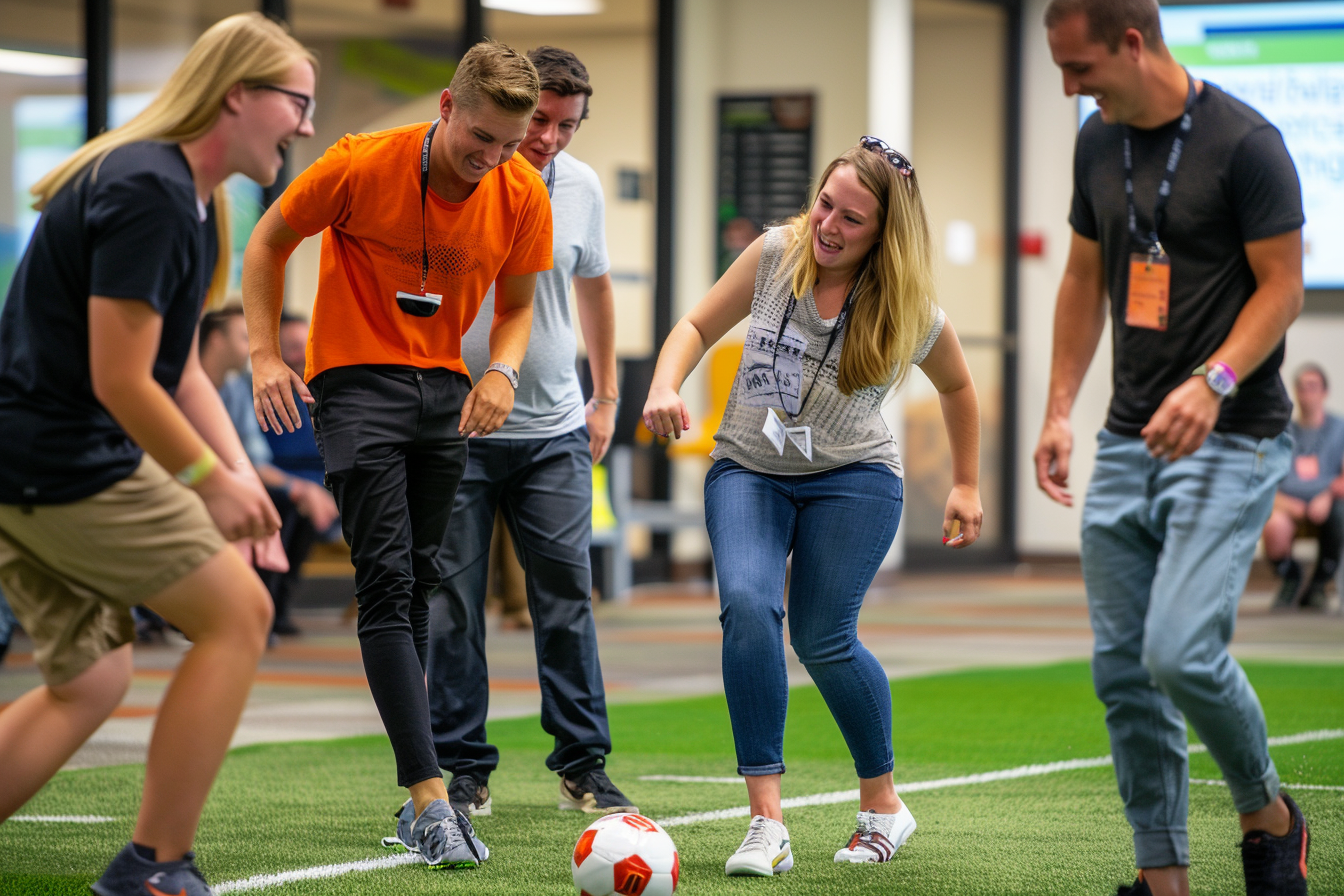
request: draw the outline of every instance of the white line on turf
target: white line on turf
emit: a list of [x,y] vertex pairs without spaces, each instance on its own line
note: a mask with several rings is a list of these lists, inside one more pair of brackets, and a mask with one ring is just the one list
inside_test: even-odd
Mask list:
[[[1316,785],[1282,782],[1281,787],[1298,790],[1344,791],[1344,786],[1328,785]],[[1227,787],[1226,781],[1214,779],[1190,779],[1190,783],[1192,784]]]
[[214,886],[214,891],[218,894],[256,890],[296,881],[331,878],[354,872],[378,870],[421,861],[419,854],[401,853],[396,855],[345,863],[314,867],[270,874],[261,874],[238,880],[225,882]]
[[[1078,769],[1106,766],[1112,764],[1112,758],[1108,756],[1070,760],[1043,764],[1036,764],[971,775],[917,782],[896,783],[897,792],[906,793],[1037,776]],[[740,806],[731,808],[659,819],[658,823],[664,827],[681,826],[709,821],[750,816],[750,806]],[[860,791],[853,789],[785,799],[781,804],[784,808],[833,804],[858,800]],[[1279,746],[1334,739],[1344,739],[1344,729],[1324,729],[1268,739],[1269,746]],[[1208,748],[1201,744],[1192,744],[1188,750],[1192,753],[1206,752]]]
[[117,821],[115,817],[92,815],[15,815],[8,820],[12,822],[57,823],[96,824]]
[[[259,890],[295,881],[331,878],[354,872],[384,869],[419,861],[419,857],[412,854],[399,854],[393,856],[259,875],[215,885],[214,890],[219,894]],[[972,775],[898,784],[897,790],[904,793],[1050,774],[1058,772],[1111,765],[1111,756],[1106,756],[1031,765]],[[751,808],[744,806],[709,812],[678,816],[658,821],[664,827],[679,826],[723,819],[748,816]],[[859,798],[859,790],[847,790],[786,799],[782,801],[783,808],[790,808],[855,801]],[[1328,729],[1269,739],[1269,745],[1274,746],[1344,738],[1344,729]],[[1202,745],[1191,745],[1190,752],[1204,752]]]

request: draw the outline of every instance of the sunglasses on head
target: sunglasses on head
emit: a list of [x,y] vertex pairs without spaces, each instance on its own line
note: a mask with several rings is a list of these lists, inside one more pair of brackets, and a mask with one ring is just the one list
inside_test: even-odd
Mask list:
[[865,149],[882,155],[895,167],[900,174],[906,177],[911,177],[914,173],[913,165],[903,154],[889,146],[884,140],[871,136],[863,136],[860,141],[860,145]]

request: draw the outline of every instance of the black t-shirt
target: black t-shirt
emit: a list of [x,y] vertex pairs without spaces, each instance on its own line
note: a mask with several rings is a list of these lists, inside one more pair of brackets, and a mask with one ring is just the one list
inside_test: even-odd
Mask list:
[[14,277],[0,321],[0,504],[62,504],[91,496],[134,472],[143,453],[93,395],[90,372],[88,304],[90,295],[148,302],[163,318],[163,331],[152,375],[171,394],[175,391],[188,355],[219,251],[212,206],[202,219],[189,165],[176,143],[139,142],[116,149],[65,185],[45,208]]
[[[1075,150],[1075,185],[1070,222],[1077,234],[1100,242],[1111,301],[1114,356],[1113,395],[1105,428],[1119,435],[1138,436],[1162,401],[1221,345],[1257,285],[1242,244],[1297,230],[1304,224],[1299,178],[1279,132],[1252,108],[1207,82],[1193,108],[1191,133],[1180,157],[1159,238],[1171,259],[1170,309],[1166,332],[1127,326],[1125,316],[1130,253],[1148,248],[1131,242],[1124,188],[1123,125],[1106,125],[1096,113],[1081,128]],[[1282,433],[1291,417],[1291,404],[1279,374],[1285,348],[1282,342],[1254,372],[1239,371],[1239,393],[1224,400],[1216,430],[1266,438]],[[1157,192],[1180,119],[1151,130],[1131,128],[1136,216],[1139,235],[1150,234]]]

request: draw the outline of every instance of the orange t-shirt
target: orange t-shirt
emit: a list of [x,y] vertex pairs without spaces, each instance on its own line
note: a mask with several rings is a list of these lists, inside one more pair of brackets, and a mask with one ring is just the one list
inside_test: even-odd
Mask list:
[[333,367],[364,364],[393,364],[424,368],[444,367],[470,375],[460,356],[461,335],[469,329],[491,284],[498,278],[549,270],[552,265],[552,219],[547,189],[538,172],[518,154],[485,175],[467,201],[450,204],[429,191],[424,210],[424,235],[430,256],[426,291],[444,296],[439,313],[425,319],[403,313],[396,302],[397,290],[419,293],[422,258],[420,175],[422,146],[429,124],[416,124],[370,134],[346,135],[289,185],[279,202],[286,224],[306,237],[322,231],[320,273],[307,348],[305,380]]

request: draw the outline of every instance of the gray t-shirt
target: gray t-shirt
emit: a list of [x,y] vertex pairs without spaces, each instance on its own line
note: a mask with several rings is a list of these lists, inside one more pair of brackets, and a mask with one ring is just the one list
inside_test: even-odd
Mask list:
[[1307,502],[1329,488],[1332,480],[1340,475],[1344,464],[1344,419],[1326,413],[1323,424],[1317,428],[1306,428],[1295,420],[1289,423],[1288,430],[1294,441],[1294,464],[1279,486],[1280,492]]
[[[568,299],[572,277],[594,278],[606,273],[610,267],[605,240],[603,195],[598,175],[587,165],[561,151],[554,160],[554,180],[546,170],[542,178],[551,184],[554,243],[552,270],[537,274],[530,342],[521,368],[513,410],[501,428],[486,438],[549,438],[573,431],[585,424],[584,403],[575,367],[577,344]],[[462,338],[462,357],[476,382],[490,364],[489,335],[494,313],[494,287],[490,288],[472,326]]]
[[[812,474],[856,462],[885,463],[898,477],[903,475],[896,443],[880,412],[886,386],[865,387],[846,397],[838,388],[838,368],[846,333],[841,331],[821,368],[821,362],[837,320],[819,318],[811,288],[799,299],[776,356],[776,339],[792,293],[792,276],[779,270],[787,238],[786,228],[774,228],[766,232],[756,278],[747,342],[711,455],[714,459],[727,458],[757,472],[784,475]],[[783,404],[792,413],[802,404],[801,413],[783,423],[789,427],[809,426],[812,457],[810,461],[794,443],[786,441],[782,455],[762,431],[769,408]],[[796,368],[796,388],[784,388],[791,396],[782,399],[771,384],[762,390],[762,370],[778,370],[786,376],[791,357]],[[927,357],[941,332],[946,319],[941,309],[910,363],[919,364]]]

